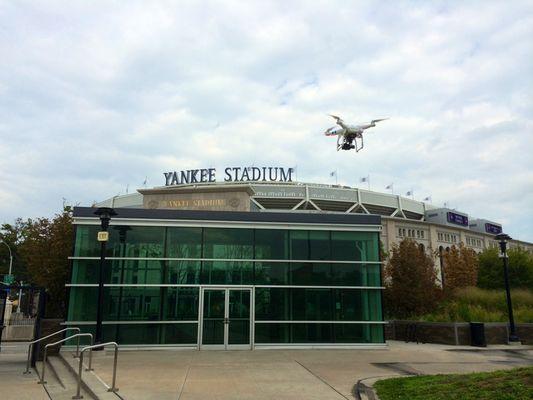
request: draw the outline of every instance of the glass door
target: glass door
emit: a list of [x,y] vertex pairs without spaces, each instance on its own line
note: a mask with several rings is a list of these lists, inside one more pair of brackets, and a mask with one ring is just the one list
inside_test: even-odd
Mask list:
[[202,288],[202,294],[203,303],[202,308],[202,327],[200,348],[207,349],[251,349],[251,288]]

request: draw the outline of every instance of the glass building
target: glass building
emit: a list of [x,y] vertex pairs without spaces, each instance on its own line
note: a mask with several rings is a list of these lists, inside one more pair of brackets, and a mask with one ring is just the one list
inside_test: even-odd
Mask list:
[[[110,224],[104,273],[104,300],[103,323],[104,339],[116,341],[122,345],[188,346],[203,349],[250,349],[262,347],[375,345],[384,343],[382,304],[381,264],[379,258],[380,217],[375,215],[350,215],[306,213],[185,211],[118,208]],[[75,241],[70,283],[67,325],[80,327],[83,331],[95,332],[100,245],[96,238],[101,224],[93,208],[76,207],[74,211]]]

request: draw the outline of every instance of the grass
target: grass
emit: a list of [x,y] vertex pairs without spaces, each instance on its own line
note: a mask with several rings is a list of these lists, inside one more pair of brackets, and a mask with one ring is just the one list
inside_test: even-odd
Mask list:
[[533,367],[528,367],[509,370],[484,373],[441,375],[395,378],[377,381],[374,386],[381,400],[452,400],[456,399],[465,400],[528,400],[533,399]]
[[[505,293],[503,290],[488,290],[472,287],[458,290],[451,299],[444,301],[436,312],[419,317],[420,320],[438,322],[468,322],[472,321],[481,322],[505,322],[508,320]],[[533,291],[522,289],[513,289],[511,292],[515,321],[519,323],[529,323],[533,322]]]

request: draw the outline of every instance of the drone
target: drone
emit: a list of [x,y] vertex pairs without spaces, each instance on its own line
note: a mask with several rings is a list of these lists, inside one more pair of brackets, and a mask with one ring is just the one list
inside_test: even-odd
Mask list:
[[334,126],[328,129],[324,132],[325,136],[337,136],[337,151],[341,150],[349,150],[354,149],[357,153],[364,147],[363,136],[364,131],[369,128],[375,127],[377,122],[386,120],[389,118],[376,119],[371,121],[370,123],[358,125],[352,125],[346,124],[340,117],[333,115],[329,115],[335,119],[338,126]]

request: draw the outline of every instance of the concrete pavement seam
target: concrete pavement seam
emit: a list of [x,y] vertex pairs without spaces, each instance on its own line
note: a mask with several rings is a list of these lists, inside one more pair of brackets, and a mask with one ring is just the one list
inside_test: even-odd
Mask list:
[[311,374],[329,387],[345,399],[347,400],[351,400],[350,399],[336,389],[321,377],[313,372],[303,364],[296,360],[293,360]]

